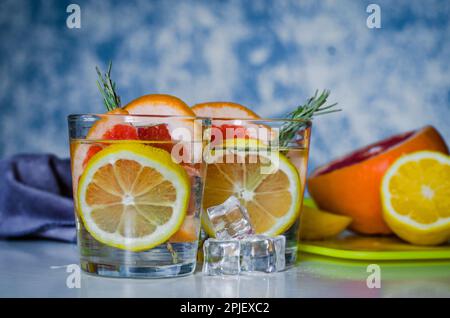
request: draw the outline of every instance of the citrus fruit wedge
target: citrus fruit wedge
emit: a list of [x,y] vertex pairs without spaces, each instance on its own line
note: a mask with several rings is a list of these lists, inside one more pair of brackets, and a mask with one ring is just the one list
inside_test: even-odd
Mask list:
[[394,232],[401,238],[411,243],[421,245],[433,245],[443,243],[450,239],[450,157],[441,153],[428,151],[420,151],[403,156],[396,160],[388,170],[382,180],[381,193],[384,219]]
[[236,103],[228,102],[207,102],[197,104],[192,107],[192,111],[198,116],[202,117],[217,118],[225,118],[236,119],[234,118],[243,119],[259,119],[260,117],[254,112],[248,108],[242,105]]
[[365,234],[388,234],[393,232],[382,217],[382,207],[380,197],[380,189],[382,177],[391,164],[402,155],[421,150],[438,151],[448,155],[448,148],[439,133],[432,126],[427,126],[421,129],[400,134],[367,146],[351,153],[330,163],[316,169],[307,180],[308,192],[320,208],[333,213],[350,216],[353,220],[350,227],[354,231]]
[[100,118],[92,125],[84,139],[94,141],[99,141],[99,143],[80,143],[76,142],[71,144],[71,163],[72,169],[73,189],[75,194],[77,191],[78,181],[82,173],[84,168],[91,157],[104,148],[105,144],[100,142],[107,140],[131,140],[138,139],[136,128],[130,124],[125,122],[124,116],[114,116],[117,115],[127,115],[128,112],[120,108],[118,108],[108,112],[104,115],[98,115]]
[[109,246],[134,251],[139,251],[149,249],[166,241],[179,229],[185,217],[190,195],[190,185],[188,176],[182,167],[172,162],[170,155],[165,151],[154,147],[137,144],[119,144],[109,146],[94,155],[87,165],[80,179],[77,196],[79,214],[87,231],[97,240]]
[[[227,140],[224,144],[223,154],[214,153],[208,163],[203,204],[204,209],[223,203],[230,196],[235,195],[246,208],[255,231],[260,234],[277,235],[288,229],[297,219],[299,214],[302,189],[299,175],[295,167],[284,155],[278,152],[274,154],[269,152],[259,151],[255,148],[264,146],[256,140],[237,139],[233,141]],[[215,236],[206,213],[202,214],[202,224],[208,235]],[[243,144],[247,147],[244,152],[239,149]],[[229,147],[230,143],[238,147]],[[273,155],[278,156],[275,161]],[[278,165],[274,164],[277,159]]]
[[346,229],[352,220],[350,217],[334,214],[308,206],[304,204],[302,210],[300,228],[300,238],[307,240],[321,240],[336,236]]

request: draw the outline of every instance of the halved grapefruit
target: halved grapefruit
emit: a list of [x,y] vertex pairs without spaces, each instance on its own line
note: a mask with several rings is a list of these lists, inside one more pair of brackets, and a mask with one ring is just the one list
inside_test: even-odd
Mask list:
[[392,232],[383,219],[380,195],[381,181],[386,171],[396,159],[405,154],[421,150],[430,150],[448,154],[448,148],[439,133],[431,126],[427,126],[421,129],[400,134],[370,145],[349,154],[315,170],[307,181],[309,193],[321,209],[335,213],[349,216],[353,218],[350,228],[355,231],[366,234],[388,234]]

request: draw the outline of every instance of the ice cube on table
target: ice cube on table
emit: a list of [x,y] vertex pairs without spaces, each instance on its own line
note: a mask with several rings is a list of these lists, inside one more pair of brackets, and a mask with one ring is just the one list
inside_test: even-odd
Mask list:
[[246,238],[242,240],[241,245],[242,245],[241,250],[241,268],[243,272],[276,272],[276,255],[274,243],[271,238],[263,235],[253,235]]
[[238,275],[240,272],[240,241],[235,239],[223,240],[208,238],[204,243],[203,247],[204,257],[203,268],[202,270],[205,274],[214,276],[217,275]]
[[241,273],[263,272],[270,273],[280,271],[285,269],[285,236],[277,236],[273,238],[265,235],[253,235],[243,238],[241,241]]
[[282,235],[279,235],[272,238],[274,245],[276,256],[276,269],[277,271],[281,271],[285,269],[285,253],[286,241],[286,237]]
[[236,238],[241,238],[255,233],[251,223],[246,208],[241,205],[239,200],[235,196],[231,196],[226,201],[219,205],[210,207],[206,210],[211,224],[215,232],[215,237],[222,240]]

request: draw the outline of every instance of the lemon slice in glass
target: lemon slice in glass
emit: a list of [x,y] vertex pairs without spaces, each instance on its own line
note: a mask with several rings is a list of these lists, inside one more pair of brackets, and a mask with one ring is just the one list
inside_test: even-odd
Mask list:
[[209,236],[214,236],[214,232],[207,216],[206,209],[222,203],[232,195],[238,197],[242,205],[246,207],[252,224],[258,234],[273,236],[283,233],[297,220],[300,212],[300,205],[302,190],[299,174],[295,166],[282,153],[273,151],[263,151],[265,146],[257,140],[244,140],[239,138],[232,141],[228,140],[224,141],[224,150],[223,155],[214,154],[211,158],[207,168],[203,206],[205,211],[202,215],[202,226]]
[[170,154],[160,149],[140,144],[114,144],[97,153],[88,163],[80,179],[77,196],[78,204],[78,211],[87,230],[95,239],[109,246],[134,251],[146,250],[156,246],[168,240],[180,227],[185,217],[189,201],[190,189],[189,179],[183,168],[172,161]]

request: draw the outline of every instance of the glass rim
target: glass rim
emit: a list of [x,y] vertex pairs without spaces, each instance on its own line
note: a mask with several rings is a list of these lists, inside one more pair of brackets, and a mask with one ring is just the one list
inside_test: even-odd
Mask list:
[[310,125],[312,124],[312,120],[299,119],[289,118],[282,118],[278,117],[270,118],[252,118],[238,117],[234,118],[218,117],[212,117],[198,116],[195,118],[204,119],[208,119],[214,121],[214,120],[221,121],[232,121],[253,122],[302,122],[307,124]]
[[68,120],[71,121],[79,119],[84,119],[108,117],[125,117],[148,118],[169,118],[188,119],[192,119],[193,120],[198,119],[205,120],[203,119],[208,119],[207,117],[203,118],[197,117],[198,116],[176,115],[157,115],[135,114],[112,114],[102,113],[104,114],[96,113],[81,113],[79,114],[69,114],[67,117]]
[[196,116],[182,115],[158,115],[136,114],[127,114],[87,113],[82,113],[78,114],[70,114],[66,117],[69,121],[73,121],[83,119],[92,119],[106,117],[114,117],[149,118],[158,118],[165,119],[172,118],[177,119],[194,120],[198,119],[204,121],[238,121],[250,123],[254,123],[271,122],[275,123],[284,122],[293,122],[304,123],[308,126],[312,126],[312,120],[299,119],[287,118],[244,118],[238,117],[234,118],[218,117]]

